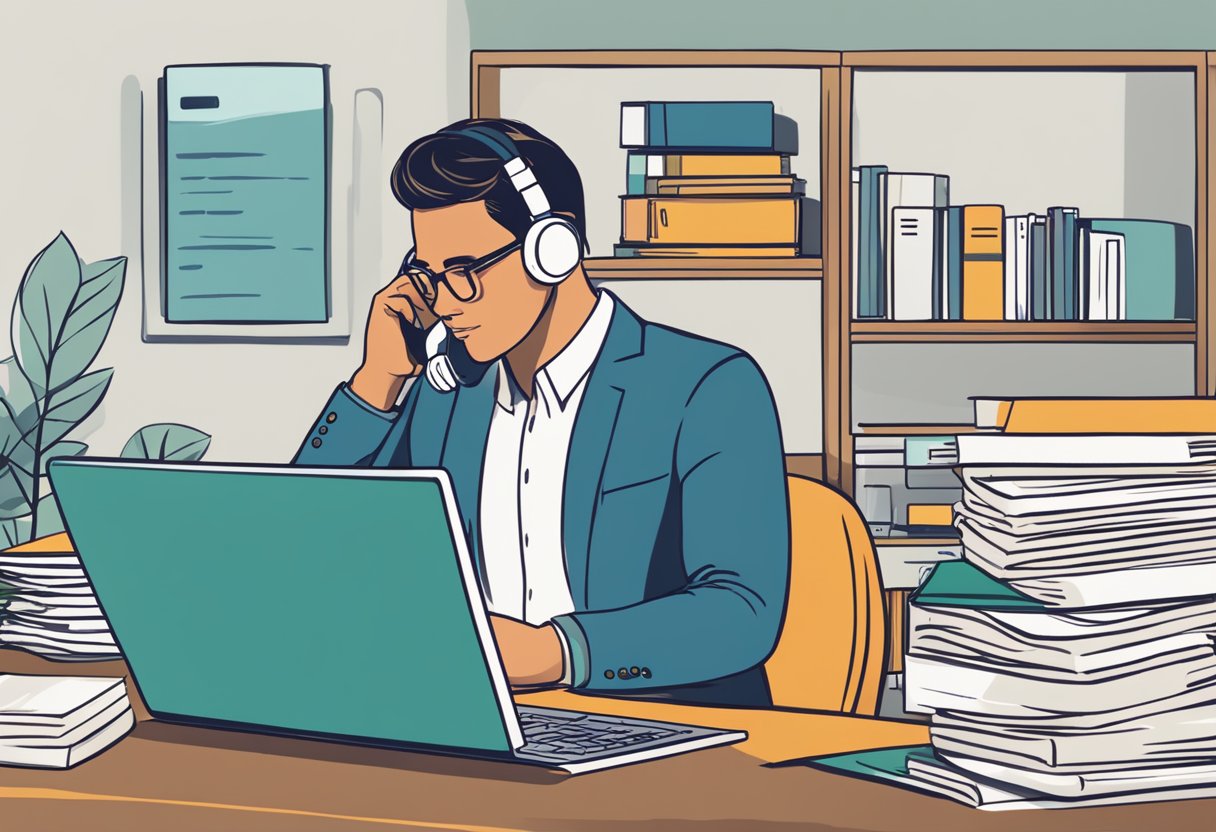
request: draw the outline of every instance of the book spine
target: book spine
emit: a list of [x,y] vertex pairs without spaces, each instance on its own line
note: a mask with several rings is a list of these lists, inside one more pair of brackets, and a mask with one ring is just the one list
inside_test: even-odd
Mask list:
[[1053,320],[1071,321],[1078,319],[1077,262],[1076,257],[1077,209],[1051,206],[1048,210],[1048,242],[1051,266],[1051,303]]
[[1030,320],[1043,321],[1051,319],[1050,295],[1050,274],[1048,254],[1047,223],[1045,216],[1031,214],[1029,226],[1029,264]]
[[689,245],[797,245],[801,202],[799,198],[766,197],[746,198],[650,197],[624,197],[623,202],[622,243],[657,243]]
[[622,142],[625,147],[636,146],[638,130],[633,129],[636,108],[641,107],[642,117],[641,133],[646,146],[654,148],[683,148],[698,149],[727,148],[743,150],[778,151],[780,142],[775,130],[776,119],[772,102],[754,101],[704,101],[700,102],[626,102],[622,104]]
[[1003,207],[999,205],[964,205],[963,296],[963,319],[968,320],[1002,320],[1004,311],[1004,292]]
[[897,320],[931,320],[934,316],[935,281],[933,276],[935,259],[934,239],[936,234],[934,224],[936,208],[899,207],[892,210],[894,225],[892,267],[894,271],[893,318]]
[[861,318],[860,311],[863,307],[861,299],[861,268],[858,251],[863,247],[858,244],[862,233],[860,220],[861,210],[862,171],[858,168],[851,168],[850,175],[850,269],[851,291],[850,314],[853,320]]
[[959,206],[952,206],[947,209],[947,242],[945,287],[946,291],[945,313],[948,320],[962,320],[963,315],[962,298],[962,279],[963,229],[963,208]]

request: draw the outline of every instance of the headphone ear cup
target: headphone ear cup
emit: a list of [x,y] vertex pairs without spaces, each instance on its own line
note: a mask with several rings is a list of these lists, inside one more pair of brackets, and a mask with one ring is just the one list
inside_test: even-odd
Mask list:
[[559,284],[575,270],[581,258],[581,245],[579,235],[573,224],[561,217],[551,216],[536,220],[527,232],[522,249],[525,269],[532,278],[541,284],[552,285]]

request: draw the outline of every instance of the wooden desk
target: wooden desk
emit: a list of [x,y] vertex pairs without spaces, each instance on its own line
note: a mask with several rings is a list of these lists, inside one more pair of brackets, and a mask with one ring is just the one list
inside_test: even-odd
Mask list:
[[[1072,832],[1157,829],[1173,831],[1210,828],[1216,800],[1046,812],[983,813],[940,799],[801,767],[767,765],[808,755],[925,742],[924,725],[805,712],[698,708],[548,692],[520,697],[526,703],[676,720],[750,731],[746,743],[572,778],[524,766],[187,727],[143,720],[129,737],[95,759],[67,772],[0,768],[0,823],[5,829],[172,830],[357,830],[388,828],[506,832],[517,830],[612,832],[619,830],[868,830],[1058,830]],[[75,665],[46,662],[16,651],[0,650],[0,672],[126,675],[122,662]]]

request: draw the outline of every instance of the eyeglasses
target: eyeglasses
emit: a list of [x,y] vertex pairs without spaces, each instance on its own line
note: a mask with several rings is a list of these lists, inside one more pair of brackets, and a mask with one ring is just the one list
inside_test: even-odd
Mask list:
[[408,275],[413,285],[428,305],[432,305],[437,298],[439,286],[445,284],[453,297],[462,302],[472,301],[481,295],[481,283],[479,273],[500,262],[523,246],[518,240],[471,261],[437,272],[413,261],[414,249],[408,253],[398,273]]

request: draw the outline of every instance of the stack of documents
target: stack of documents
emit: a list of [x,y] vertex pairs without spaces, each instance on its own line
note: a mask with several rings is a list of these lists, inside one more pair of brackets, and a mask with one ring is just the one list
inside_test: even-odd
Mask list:
[[0,764],[37,767],[67,768],[94,756],[119,740],[131,730],[135,722],[123,678],[0,675]]
[[0,553],[0,582],[12,588],[7,595],[7,602],[0,611],[0,645],[24,648],[47,659],[67,661],[96,661],[121,658],[121,655],[84,572],[79,557],[74,553],[60,553],[8,551]]
[[907,708],[931,713],[931,748],[908,750],[891,778],[992,809],[1176,799],[1216,789],[1216,436],[1082,436],[978,435],[958,437],[965,495],[956,508],[965,561],[939,564],[911,598],[905,671]]

